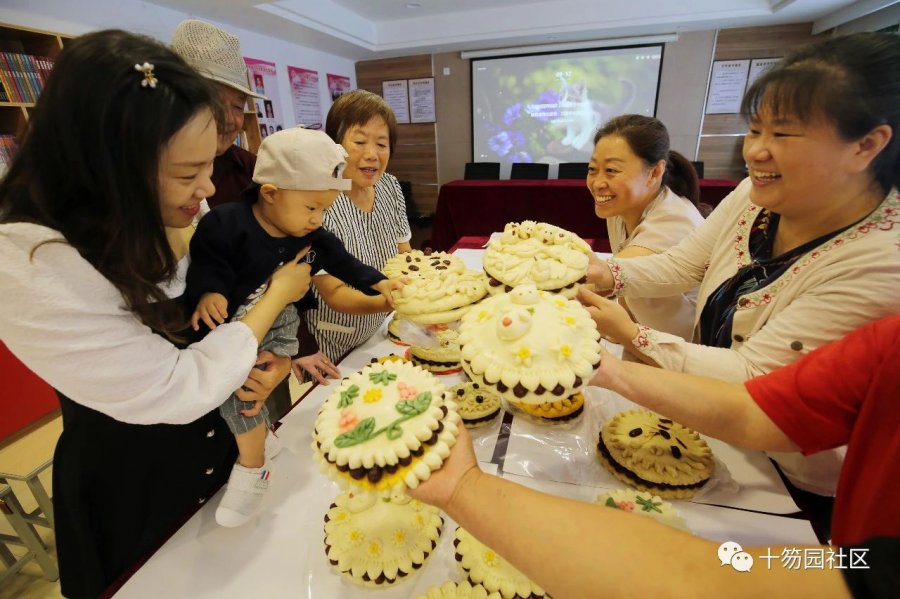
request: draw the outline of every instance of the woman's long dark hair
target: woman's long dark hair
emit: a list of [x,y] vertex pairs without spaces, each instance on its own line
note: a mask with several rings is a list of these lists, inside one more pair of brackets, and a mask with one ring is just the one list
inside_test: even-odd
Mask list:
[[754,82],[743,98],[741,113],[749,120],[755,119],[761,109],[771,110],[775,117],[791,116],[803,121],[821,118],[834,125],[845,141],[857,140],[882,124],[888,124],[892,130],[892,138],[868,167],[884,193],[900,183],[900,37],[886,33],[857,33],[805,46],[790,54]]
[[[157,286],[175,273],[177,262],[165,236],[159,197],[159,156],[171,137],[202,109],[209,108],[219,115],[217,96],[209,84],[172,51],[153,39],[117,30],[108,30],[88,34],[68,42],[57,59],[21,141],[21,146],[5,178],[0,183],[0,222],[31,222],[58,230],[72,247],[120,290],[127,306],[148,326],[167,333],[178,329],[185,321]],[[155,88],[141,85],[145,75],[135,69],[135,64],[151,63],[157,82]]]
[[687,199],[697,206],[700,197],[699,180],[696,172],[689,160],[678,152],[670,149],[670,141],[668,132],[664,124],[656,118],[637,114],[629,114],[616,117],[607,122],[596,133],[594,139],[595,146],[601,138],[611,135],[619,136],[626,141],[633,152],[650,167],[662,160],[666,161],[666,165],[661,184],[667,186],[676,194]]

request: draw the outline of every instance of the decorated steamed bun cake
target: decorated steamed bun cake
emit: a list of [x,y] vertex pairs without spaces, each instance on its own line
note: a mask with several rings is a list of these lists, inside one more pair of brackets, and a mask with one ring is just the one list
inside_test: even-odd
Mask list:
[[401,339],[401,328],[400,323],[402,319],[395,313],[388,324],[387,331],[387,335],[390,341],[394,342],[396,344],[404,346],[410,345]]
[[600,360],[599,334],[588,312],[576,301],[538,290],[532,285],[521,285],[509,293],[491,296],[464,316],[460,325],[459,338],[463,368],[472,380],[512,402],[536,404],[552,402],[572,396],[587,382]]
[[493,294],[511,290],[515,286],[532,283],[539,289],[561,294],[571,298],[577,291],[578,284],[585,282],[588,265],[588,257],[592,251],[589,245],[575,234],[553,225],[531,221],[508,223],[501,235],[490,242],[484,254],[483,268],[489,279],[489,292]]
[[377,588],[393,584],[420,568],[435,548],[442,531],[443,522],[438,509],[411,499],[402,491],[383,498],[371,493],[357,494],[346,492],[337,497],[325,516],[325,546],[327,558],[332,566],[354,583]]
[[602,505],[643,516],[652,518],[667,525],[687,531],[686,524],[673,505],[658,496],[647,492],[630,489],[616,489],[598,496],[596,502]]
[[481,387],[478,383],[466,382],[452,386],[446,393],[456,402],[458,411],[466,427],[471,429],[489,424],[502,410],[500,398],[493,393]]
[[501,595],[495,591],[490,593],[481,585],[472,585],[467,580],[459,583],[448,581],[441,585],[431,587],[422,594],[418,595],[416,599],[501,599]]
[[579,392],[570,397],[550,402],[538,404],[517,403],[511,402],[517,408],[529,415],[537,418],[542,421],[555,422],[562,422],[569,421],[577,417],[583,413],[584,405],[584,396]]
[[423,278],[414,278],[401,289],[393,292],[396,311],[402,317],[420,324],[428,324],[449,323],[459,319],[469,308],[474,303],[482,299],[487,293],[484,276],[481,272],[464,271],[462,272],[450,272],[439,277]]
[[439,346],[429,347],[412,345],[409,350],[410,360],[416,365],[427,371],[437,374],[447,374],[460,371],[460,367],[459,356],[460,358],[459,345],[455,342],[442,342]]
[[477,540],[463,528],[458,527],[454,541],[456,559],[471,584],[481,584],[488,592],[498,592],[503,599],[525,599],[546,597],[546,592],[495,552]]
[[405,357],[400,355],[392,354],[387,354],[389,355],[378,357],[374,357],[370,359],[370,364],[382,364],[386,362],[393,362],[391,361],[400,362],[407,361]]
[[616,478],[634,488],[669,499],[689,499],[707,482],[714,472],[715,464],[711,450],[704,440],[694,431],[659,415],[645,410],[631,410],[618,413],[602,427],[598,442],[598,455],[601,462]]
[[441,276],[449,272],[462,273],[465,269],[464,263],[459,258],[444,252],[432,252],[427,254],[420,250],[413,250],[408,252],[401,253],[394,256],[386,261],[382,270],[388,278],[396,278],[404,276],[424,277]]
[[406,486],[414,488],[440,466],[455,442],[460,419],[454,403],[444,399],[444,386],[432,375],[408,362],[389,361],[384,363],[369,364],[361,371],[346,378],[325,401],[320,409],[313,433],[313,447],[326,472],[340,483],[347,483],[367,491],[388,491]]

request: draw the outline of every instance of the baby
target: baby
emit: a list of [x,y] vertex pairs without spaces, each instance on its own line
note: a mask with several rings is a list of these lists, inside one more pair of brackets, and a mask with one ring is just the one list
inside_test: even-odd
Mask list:
[[[244,192],[244,201],[220,205],[200,220],[190,246],[191,264],[187,277],[188,306],[196,306],[190,322],[196,331],[204,324],[210,328],[243,315],[264,295],[273,271],[305,249],[311,275],[322,269],[368,295],[382,294],[391,303],[390,291],[403,285],[387,280],[383,274],[364,264],[348,253],[339,239],[321,227],[324,214],[342,190],[350,190],[351,180],[342,178],[346,152],[323,132],[297,127],[274,133],[261,142],[253,177],[254,185]],[[245,416],[244,412],[254,407],[254,402],[243,402],[233,394],[219,409],[237,440],[239,456],[230,476],[225,493],[216,513],[216,521],[223,526],[238,526],[246,522],[258,509],[269,483],[270,469],[265,449],[269,415],[264,406],[256,416]],[[317,306],[311,291],[298,302],[286,308],[278,317],[259,348],[281,356],[292,356],[298,352],[296,333],[299,321],[298,312]],[[353,289],[343,288],[343,293],[358,293]]]

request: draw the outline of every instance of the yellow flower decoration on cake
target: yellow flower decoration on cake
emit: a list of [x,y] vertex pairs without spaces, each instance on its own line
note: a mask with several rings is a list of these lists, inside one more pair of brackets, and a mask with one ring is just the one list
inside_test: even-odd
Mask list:
[[577,320],[574,317],[570,316],[566,316],[564,319],[564,323],[567,325],[571,326],[575,326],[577,324]]
[[370,388],[364,395],[363,399],[365,403],[375,403],[381,400],[383,394],[381,388]]
[[491,567],[498,567],[499,563],[498,557],[496,553],[489,549],[484,552],[483,556],[483,560],[485,564]]
[[353,546],[358,546],[364,540],[364,536],[362,532],[358,530],[352,530],[348,535],[348,539],[349,543]]
[[480,310],[477,316],[477,321],[481,322],[485,320],[491,316],[491,312],[484,310]]
[[522,346],[516,350],[515,355],[517,361],[527,366],[531,365],[531,360],[532,352],[528,347]]
[[370,543],[367,549],[369,554],[374,557],[378,557],[381,555],[382,551],[380,543],[376,542],[372,542],[374,543]]
[[561,362],[566,360],[570,358],[572,354],[572,349],[570,345],[566,344],[560,344],[556,349],[559,355],[559,361]]
[[394,544],[398,546],[403,545],[406,541],[407,537],[406,533],[402,530],[398,529],[393,534],[393,538]]

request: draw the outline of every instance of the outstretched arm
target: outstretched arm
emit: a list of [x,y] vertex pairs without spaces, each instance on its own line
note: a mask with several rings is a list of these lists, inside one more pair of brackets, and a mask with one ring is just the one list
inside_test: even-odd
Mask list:
[[[768,571],[761,563],[746,574],[721,565],[717,557],[717,544],[645,518],[603,506],[547,495],[478,470],[468,433],[462,429],[458,440],[444,466],[408,494],[442,509],[464,528],[557,598],[670,596],[689,593],[698,597],[720,597],[722,588],[727,588],[729,597],[791,596],[848,597],[841,573],[835,570],[807,570],[800,572],[778,567]],[[761,555],[766,549],[748,548],[750,555]]]
[[773,451],[798,451],[797,447],[757,404],[742,384],[725,382],[711,378],[669,371],[636,363],[620,361],[602,348],[601,363],[590,384],[610,389],[635,402],[700,432],[733,444],[754,449]]
[[383,295],[367,295],[358,290],[351,287],[335,277],[330,275],[318,275],[313,278],[313,283],[320,296],[326,304],[334,310],[350,314],[367,314],[381,312],[390,312],[392,309]]

